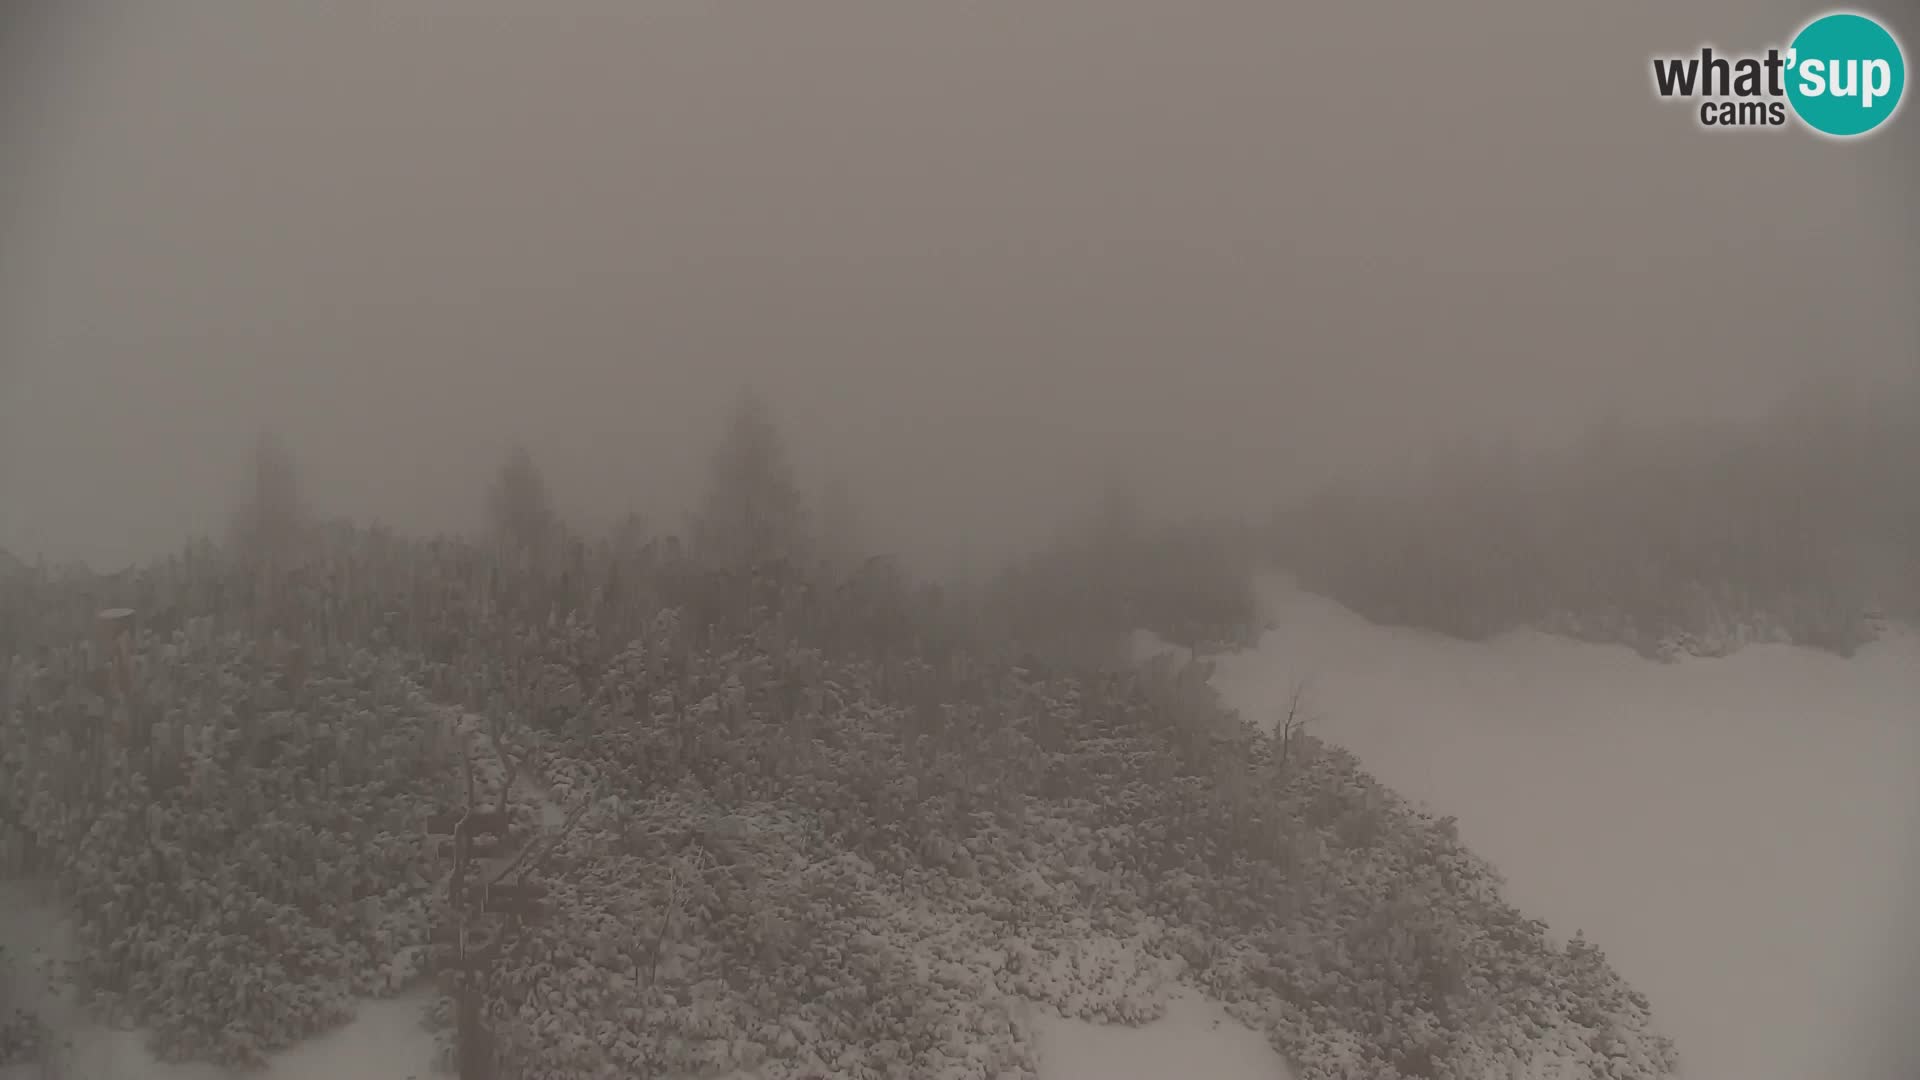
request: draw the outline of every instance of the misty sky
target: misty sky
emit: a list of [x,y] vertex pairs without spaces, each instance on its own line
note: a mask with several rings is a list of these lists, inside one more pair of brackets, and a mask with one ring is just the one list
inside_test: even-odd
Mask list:
[[477,525],[484,482],[516,439],[535,451],[569,516],[586,523],[637,508],[671,524],[693,489],[729,398],[750,383],[775,401],[811,492],[840,472],[885,540],[944,562],[1032,536],[1080,489],[1121,475],[1182,509],[1265,508],[1275,497],[1392,462],[1459,430],[1551,437],[1603,415],[1751,413],[1809,376],[1876,379],[1920,368],[1920,249],[1913,107],[1867,144],[1833,144],[1799,131],[1710,136],[1648,88],[1651,53],[1778,44],[1818,6],[1744,2],[1591,4],[1349,5],[1102,3],[782,4],[437,2],[286,4],[121,4],[51,28],[10,78],[0,208],[0,545],[111,564],[221,527],[253,434],[284,432],[320,509],[433,530]]

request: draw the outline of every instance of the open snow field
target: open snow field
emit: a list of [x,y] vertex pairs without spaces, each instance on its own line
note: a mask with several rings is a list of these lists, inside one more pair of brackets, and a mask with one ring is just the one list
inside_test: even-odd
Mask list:
[[1920,639],[1910,634],[1878,642],[1849,659],[1783,646],[1753,646],[1724,659],[1657,664],[1622,649],[1521,632],[1478,644],[1370,624],[1335,604],[1271,581],[1262,584],[1273,628],[1254,650],[1220,659],[1213,682],[1247,718],[1271,723],[1297,679],[1309,680],[1315,732],[1354,751],[1370,771],[1405,796],[1458,818],[1463,838],[1507,875],[1511,901],[1564,935],[1581,928],[1652,1001],[1656,1020],[1677,1043],[1688,1080],[1913,1080],[1920,1059],[1920,776]]

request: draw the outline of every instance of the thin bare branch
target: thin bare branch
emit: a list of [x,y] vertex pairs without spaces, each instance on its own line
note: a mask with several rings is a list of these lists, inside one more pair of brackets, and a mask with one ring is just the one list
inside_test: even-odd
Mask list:
[[463,732],[461,738],[462,765],[465,784],[466,806],[469,811],[473,809],[476,797],[475,775],[470,736]]
[[1280,752],[1277,765],[1284,767],[1288,760],[1293,737],[1313,719],[1309,706],[1311,678],[1295,680],[1288,699],[1285,713],[1281,720],[1278,733],[1280,737]]
[[668,902],[662,918],[662,923],[654,944],[652,964],[648,980],[649,986],[656,982],[660,959],[671,928],[672,922],[681,902],[681,886],[680,865],[678,860],[674,860],[669,867],[669,889]]
[[512,789],[517,776],[518,764],[508,752],[503,735],[503,725],[500,720],[498,712],[491,710],[488,719],[490,741],[503,769],[503,779],[498,799],[497,810],[502,813],[506,812]]
[[504,869],[494,876],[491,883],[495,884],[503,882],[525,863],[525,868],[520,870],[517,879],[522,879],[538,867],[564,840],[590,807],[598,801],[605,786],[604,780],[579,804],[569,814],[558,831],[554,833],[537,858],[528,861],[529,856],[545,837],[544,833],[531,839]]

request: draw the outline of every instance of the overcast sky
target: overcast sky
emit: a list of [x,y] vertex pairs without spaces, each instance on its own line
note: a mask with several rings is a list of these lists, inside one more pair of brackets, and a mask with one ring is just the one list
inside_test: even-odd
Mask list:
[[1827,143],[1801,131],[1707,135],[1685,105],[1655,102],[1646,69],[1651,53],[1780,44],[1815,5],[1625,0],[1577,16],[1536,0],[1460,4],[1086,3],[259,3],[183,1],[104,6],[12,50],[0,210],[0,545],[112,563],[220,527],[253,433],[277,428],[297,451],[319,508],[428,530],[474,525],[485,480],[512,441],[527,443],[578,521],[639,509],[671,519],[693,488],[730,397],[752,383],[778,407],[811,490],[840,472],[886,539],[944,560],[1031,536],[1075,490],[1119,474],[1183,508],[1263,508],[1301,485],[1363,473],[1459,430],[1550,436],[1603,415],[1749,413],[1811,375],[1877,379],[1920,366],[1914,110],[1866,144]]

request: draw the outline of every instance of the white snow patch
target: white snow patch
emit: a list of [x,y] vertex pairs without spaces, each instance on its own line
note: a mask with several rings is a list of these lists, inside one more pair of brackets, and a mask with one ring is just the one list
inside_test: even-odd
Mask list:
[[423,1080],[436,1075],[430,1067],[435,1053],[433,1035],[421,1026],[421,1017],[429,996],[417,994],[389,1000],[361,1003],[355,1020],[348,1026],[307,1041],[275,1058],[263,1080],[337,1080],[348,1076],[368,1080]]
[[1134,662],[1145,663],[1164,655],[1170,656],[1178,663],[1185,663],[1193,658],[1193,649],[1171,643],[1151,631],[1139,629],[1134,631],[1131,643],[1131,652]]
[[1138,1028],[1063,1018],[1050,1009],[1035,1009],[1034,1023],[1038,1037],[1040,1080],[1288,1080],[1293,1075],[1282,1058],[1269,1045],[1265,1037],[1230,1017],[1222,1007],[1185,990],[1170,996],[1165,1017]]
[[1219,658],[1214,680],[1229,705],[1269,726],[1300,679],[1309,682],[1314,733],[1354,750],[1368,770],[1402,794],[1458,818],[1463,839],[1507,875],[1509,899],[1565,936],[1583,928],[1633,985],[1650,996],[1656,1022],[1676,1040],[1688,1080],[1909,1080],[1918,1074],[1912,1021],[1920,1012],[1913,975],[1902,971],[1920,879],[1920,642],[1903,633],[1868,646],[1851,659],[1778,645],[1751,646],[1726,658],[1659,665],[1623,649],[1522,632],[1478,644],[1370,624],[1329,601],[1268,580],[1262,591],[1275,625],[1252,651]]

